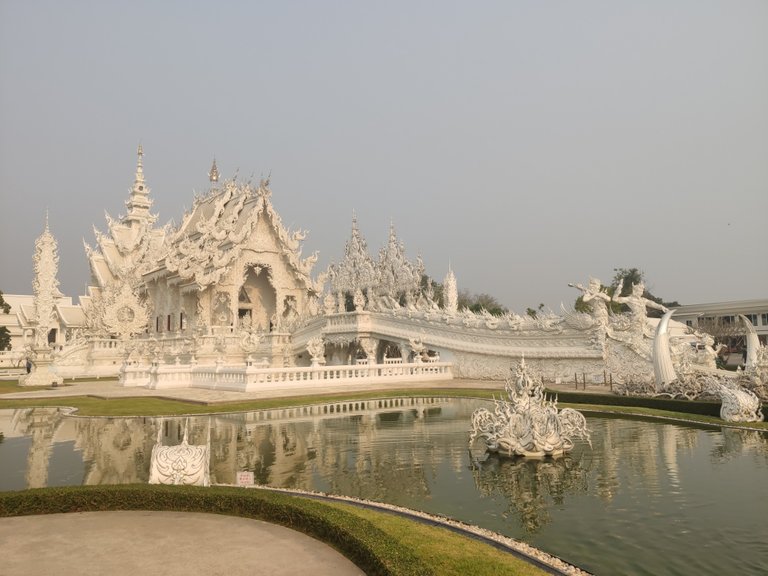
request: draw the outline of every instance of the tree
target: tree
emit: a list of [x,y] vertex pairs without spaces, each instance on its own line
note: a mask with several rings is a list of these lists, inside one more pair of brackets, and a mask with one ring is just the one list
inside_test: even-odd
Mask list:
[[[6,326],[0,326],[0,351],[7,350],[11,350],[11,341],[10,332]],[[2,291],[0,291],[0,309],[4,315],[10,313],[11,306],[5,302]]]
[[458,309],[466,308],[473,312],[478,313],[484,310],[495,316],[502,316],[509,310],[499,302],[496,297],[485,293],[477,294],[473,294],[465,290],[460,290],[458,297]]
[[[645,284],[644,276],[644,272],[637,268],[614,268],[615,273],[611,287],[607,290],[612,297],[620,283],[622,286],[620,296],[626,296],[630,294],[632,290],[632,286],[640,283]],[[668,308],[681,306],[677,301],[666,302],[661,298],[654,295],[646,288],[643,293],[644,297],[663,306]],[[648,316],[659,318],[663,314],[661,310],[649,309]],[[623,312],[629,310],[625,305],[620,305],[620,311]]]
[[3,313],[6,314],[10,313],[11,306],[5,302],[5,301],[3,297],[3,293],[0,289],[0,309],[2,309]]
[[531,317],[535,319],[537,318],[539,313],[543,312],[545,305],[544,303],[540,303],[537,309],[532,308],[528,307],[526,310],[526,314]]
[[[612,282],[610,286],[601,285],[601,290],[613,297],[621,283],[622,288],[619,296],[626,296],[631,293],[633,285],[642,283],[645,284],[644,276],[644,272],[637,268],[615,268]],[[676,301],[666,302],[654,295],[646,288],[643,293],[644,297],[668,308],[677,307],[681,305]],[[616,314],[627,312],[629,309],[626,305],[611,301],[607,303],[610,312]],[[583,296],[580,296],[575,299],[574,309],[579,312],[591,312],[591,306],[583,301]],[[661,317],[662,311],[654,309],[649,309],[647,313],[649,317]]]

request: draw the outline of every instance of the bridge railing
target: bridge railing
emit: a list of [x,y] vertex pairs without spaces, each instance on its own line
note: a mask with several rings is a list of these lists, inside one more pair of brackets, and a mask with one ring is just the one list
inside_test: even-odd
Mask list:
[[121,383],[125,386],[147,386],[154,389],[187,387],[244,391],[305,386],[309,383],[323,385],[362,382],[414,382],[418,381],[452,379],[452,364],[444,362],[392,364],[367,364],[305,367],[267,368],[255,364],[243,366],[173,364],[142,365],[138,364],[125,364],[121,370]]

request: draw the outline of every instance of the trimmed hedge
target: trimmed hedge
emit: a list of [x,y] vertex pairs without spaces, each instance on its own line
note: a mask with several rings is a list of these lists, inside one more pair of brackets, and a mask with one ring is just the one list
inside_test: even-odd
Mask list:
[[717,401],[694,401],[663,398],[657,398],[633,396],[624,396],[609,394],[582,393],[547,390],[547,395],[556,395],[559,402],[577,404],[587,404],[611,406],[641,407],[669,411],[717,417],[720,416],[721,403]]
[[412,550],[379,529],[371,522],[315,500],[283,494],[243,488],[146,485],[118,485],[114,486],[83,486],[35,489],[15,492],[0,492],[0,517],[92,511],[139,510],[215,513],[257,519],[285,526],[311,536],[335,548],[369,575],[394,576],[425,576],[434,574],[433,570],[414,554]]

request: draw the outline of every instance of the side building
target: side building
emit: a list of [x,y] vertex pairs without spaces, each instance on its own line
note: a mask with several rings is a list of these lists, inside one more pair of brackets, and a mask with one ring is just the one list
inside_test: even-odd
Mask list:
[[740,314],[745,316],[753,325],[760,341],[764,346],[768,341],[768,298],[760,299],[707,303],[681,306],[675,309],[674,319],[695,330],[701,330],[714,336],[721,342],[731,341],[737,345],[736,341],[743,337],[746,331],[739,318]]

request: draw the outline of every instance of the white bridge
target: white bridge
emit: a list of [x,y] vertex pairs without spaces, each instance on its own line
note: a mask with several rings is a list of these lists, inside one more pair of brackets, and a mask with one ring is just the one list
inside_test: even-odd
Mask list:
[[305,388],[309,382],[321,385],[338,384],[392,382],[405,382],[452,379],[451,364],[444,362],[417,362],[413,363],[389,362],[384,364],[360,363],[355,365],[271,368],[248,362],[245,366],[217,365],[210,366],[192,365],[125,365],[121,372],[121,380],[124,386],[145,386],[153,389],[192,388],[248,392],[257,390]]

